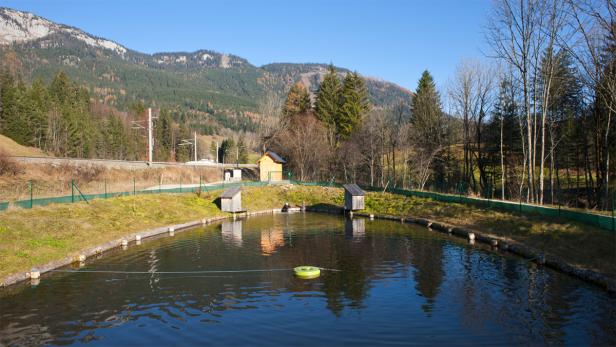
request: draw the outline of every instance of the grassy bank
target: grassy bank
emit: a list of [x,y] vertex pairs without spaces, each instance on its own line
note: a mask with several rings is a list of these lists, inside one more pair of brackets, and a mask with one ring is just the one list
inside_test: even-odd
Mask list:
[[[224,215],[213,202],[220,192],[211,192],[198,196],[194,194],[177,194],[143,195],[92,201],[90,205],[83,203],[53,205],[26,210],[12,210],[0,213],[0,278],[16,272],[27,271],[33,266],[74,254],[84,248],[98,245],[130,233],[150,228],[195,220],[205,217]],[[366,198],[367,213],[428,218],[509,238],[560,257],[572,264],[599,271],[616,278],[616,234],[575,223],[564,223],[548,219],[487,210],[459,204],[444,203],[426,199],[405,197],[384,193],[369,193]],[[286,201],[297,206],[304,202],[308,205],[323,204],[341,206],[343,201],[342,189],[333,188],[291,186],[275,186],[277,187],[244,188],[243,203],[248,210],[259,210],[281,207]]]

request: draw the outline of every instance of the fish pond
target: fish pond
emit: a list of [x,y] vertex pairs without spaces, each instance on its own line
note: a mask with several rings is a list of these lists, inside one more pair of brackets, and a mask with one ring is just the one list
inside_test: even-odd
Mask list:
[[[390,221],[346,220],[339,216],[305,213],[260,216],[215,224],[149,240],[107,253],[97,259],[89,259],[84,266],[67,268],[44,276],[39,283],[11,287],[0,291],[0,345],[231,345],[235,346],[272,345],[470,345],[616,345],[616,298],[597,287],[522,259],[419,226]],[[317,279],[305,280],[294,277],[292,267],[310,265],[326,268]]]

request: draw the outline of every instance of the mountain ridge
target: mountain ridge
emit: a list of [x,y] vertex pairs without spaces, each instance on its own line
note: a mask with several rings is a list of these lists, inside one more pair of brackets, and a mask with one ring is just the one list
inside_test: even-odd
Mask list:
[[[248,117],[244,114],[258,112],[259,101],[270,89],[282,98],[294,82],[301,81],[314,94],[329,64],[309,63],[271,63],[256,67],[243,57],[207,49],[200,49],[193,52],[159,52],[151,54],[135,51],[112,40],[92,35],[75,27],[56,23],[32,13],[0,7],[0,53],[3,57],[10,52],[14,52],[22,69],[22,77],[27,80],[38,78],[49,81],[57,71],[63,71],[89,88],[92,97],[103,103],[123,109],[131,103],[139,100],[157,106],[177,107],[208,112],[219,112],[218,119],[222,119],[220,114],[236,117]],[[384,107],[400,100],[410,101],[412,92],[394,83],[369,77],[366,82],[370,96],[376,107]],[[336,66],[337,71],[342,75],[352,70]]]

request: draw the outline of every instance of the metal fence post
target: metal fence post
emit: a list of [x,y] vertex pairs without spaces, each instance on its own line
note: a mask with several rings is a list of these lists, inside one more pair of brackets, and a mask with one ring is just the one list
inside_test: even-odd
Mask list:
[[162,175],[159,175],[159,193],[161,193],[162,177]]
[[202,177],[200,174],[199,179],[199,191],[203,190],[202,189]]
[[133,179],[133,195],[136,195],[136,184],[134,176]]
[[71,182],[71,201],[73,204],[75,200],[74,196],[75,194],[74,183],[74,179],[72,179]]
[[614,192],[612,192],[612,231],[614,231],[616,226],[614,224]]
[[106,200],[107,196],[107,183],[105,178],[104,180],[104,197]]
[[34,207],[33,206],[33,180],[30,180],[29,184],[30,186],[30,208]]
[[522,190],[520,190],[519,203],[519,211],[521,214],[522,210]]
[[181,194],[182,190],[182,176],[180,176],[179,183],[179,191]]

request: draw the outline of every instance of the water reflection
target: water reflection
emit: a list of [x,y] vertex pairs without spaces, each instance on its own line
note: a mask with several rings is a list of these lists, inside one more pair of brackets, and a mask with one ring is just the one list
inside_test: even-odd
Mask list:
[[366,220],[362,218],[351,218],[345,220],[345,235],[347,239],[353,239],[359,241],[365,237],[365,226]]
[[[368,345],[391,343],[495,345],[518,344],[614,344],[616,333],[612,319],[616,314],[614,298],[581,282],[508,256],[504,257],[457,239],[418,227],[383,221],[347,220],[331,216],[299,214],[266,216],[225,223],[153,241],[108,255],[84,268],[151,272],[144,274],[58,274],[44,278],[37,287],[26,287],[0,293],[0,344],[21,345],[86,343],[100,341],[106,344],[282,344],[343,344]],[[342,270],[338,272],[325,271],[320,278],[308,281],[298,280],[288,271],[160,274],[155,272],[256,269],[286,269],[306,264]]]
[[222,239],[225,244],[232,246],[241,247],[243,242],[242,237],[242,221],[237,220],[235,221],[225,221],[221,223],[221,227]]
[[261,242],[260,242],[262,254],[266,256],[272,255],[276,250],[276,249],[285,245],[284,236],[284,230],[277,228],[272,228],[265,230],[261,231]]

